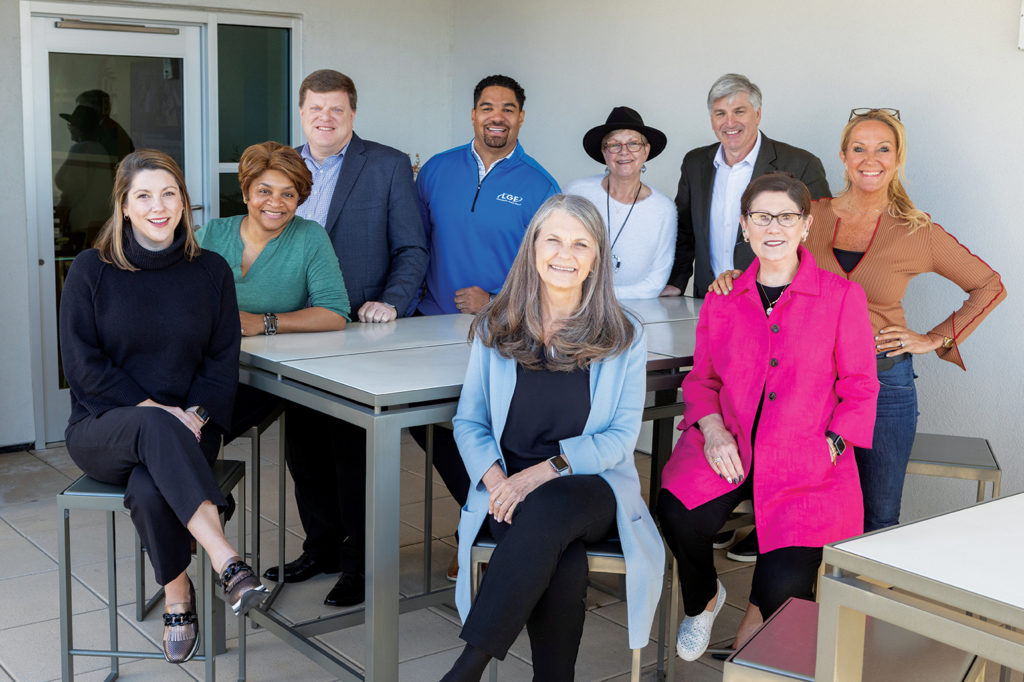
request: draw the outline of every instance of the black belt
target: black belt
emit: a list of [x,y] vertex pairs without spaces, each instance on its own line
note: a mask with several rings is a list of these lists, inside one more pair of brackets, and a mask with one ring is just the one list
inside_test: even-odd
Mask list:
[[907,353],[900,353],[902,354],[892,357],[877,357],[877,372],[887,371],[899,363],[909,358],[911,354]]

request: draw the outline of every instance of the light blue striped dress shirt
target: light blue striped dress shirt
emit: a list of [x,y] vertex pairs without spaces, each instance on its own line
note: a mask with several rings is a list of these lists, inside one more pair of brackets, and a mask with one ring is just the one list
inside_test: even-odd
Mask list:
[[313,187],[310,195],[305,202],[298,207],[296,214],[303,218],[315,221],[325,227],[327,216],[348,145],[348,143],[336,154],[326,158],[322,164],[318,164],[311,154],[308,143],[302,146],[299,152],[313,176]]

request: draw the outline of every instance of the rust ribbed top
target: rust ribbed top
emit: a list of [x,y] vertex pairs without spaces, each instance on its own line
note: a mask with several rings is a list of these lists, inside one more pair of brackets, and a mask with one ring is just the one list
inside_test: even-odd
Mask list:
[[850,273],[843,271],[832,251],[841,220],[833,211],[830,198],[813,201],[811,213],[814,219],[806,245],[814,256],[820,268],[836,273],[860,284],[866,293],[872,326],[875,331],[891,325],[907,326],[902,301],[910,280],[921,273],[934,272],[955,283],[969,295],[960,307],[929,331],[955,339],[953,347],[948,349],[941,347],[936,351],[939,357],[965,368],[958,346],[980,323],[991,310],[1007,296],[1000,275],[935,222],[911,233],[905,223],[885,213],[880,216],[873,235],[862,259]]

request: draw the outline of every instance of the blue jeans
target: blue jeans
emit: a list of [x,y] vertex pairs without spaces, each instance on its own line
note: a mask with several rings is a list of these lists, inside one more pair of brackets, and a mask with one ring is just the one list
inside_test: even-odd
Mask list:
[[872,448],[854,448],[864,500],[864,531],[868,532],[898,524],[899,520],[903,485],[916,431],[918,411],[912,359],[908,357],[887,370],[877,373],[880,385]]

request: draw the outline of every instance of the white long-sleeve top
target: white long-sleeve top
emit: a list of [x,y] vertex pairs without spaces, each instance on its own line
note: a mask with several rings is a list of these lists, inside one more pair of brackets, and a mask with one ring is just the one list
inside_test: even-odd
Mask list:
[[620,266],[614,269],[614,289],[618,299],[645,299],[658,297],[667,282],[673,265],[677,227],[677,213],[675,205],[668,197],[651,187],[651,196],[636,203],[630,215],[631,204],[619,202],[609,196],[601,184],[604,174],[574,180],[564,189],[565,193],[584,197],[594,204],[609,230],[609,241],[615,241],[612,251]]

